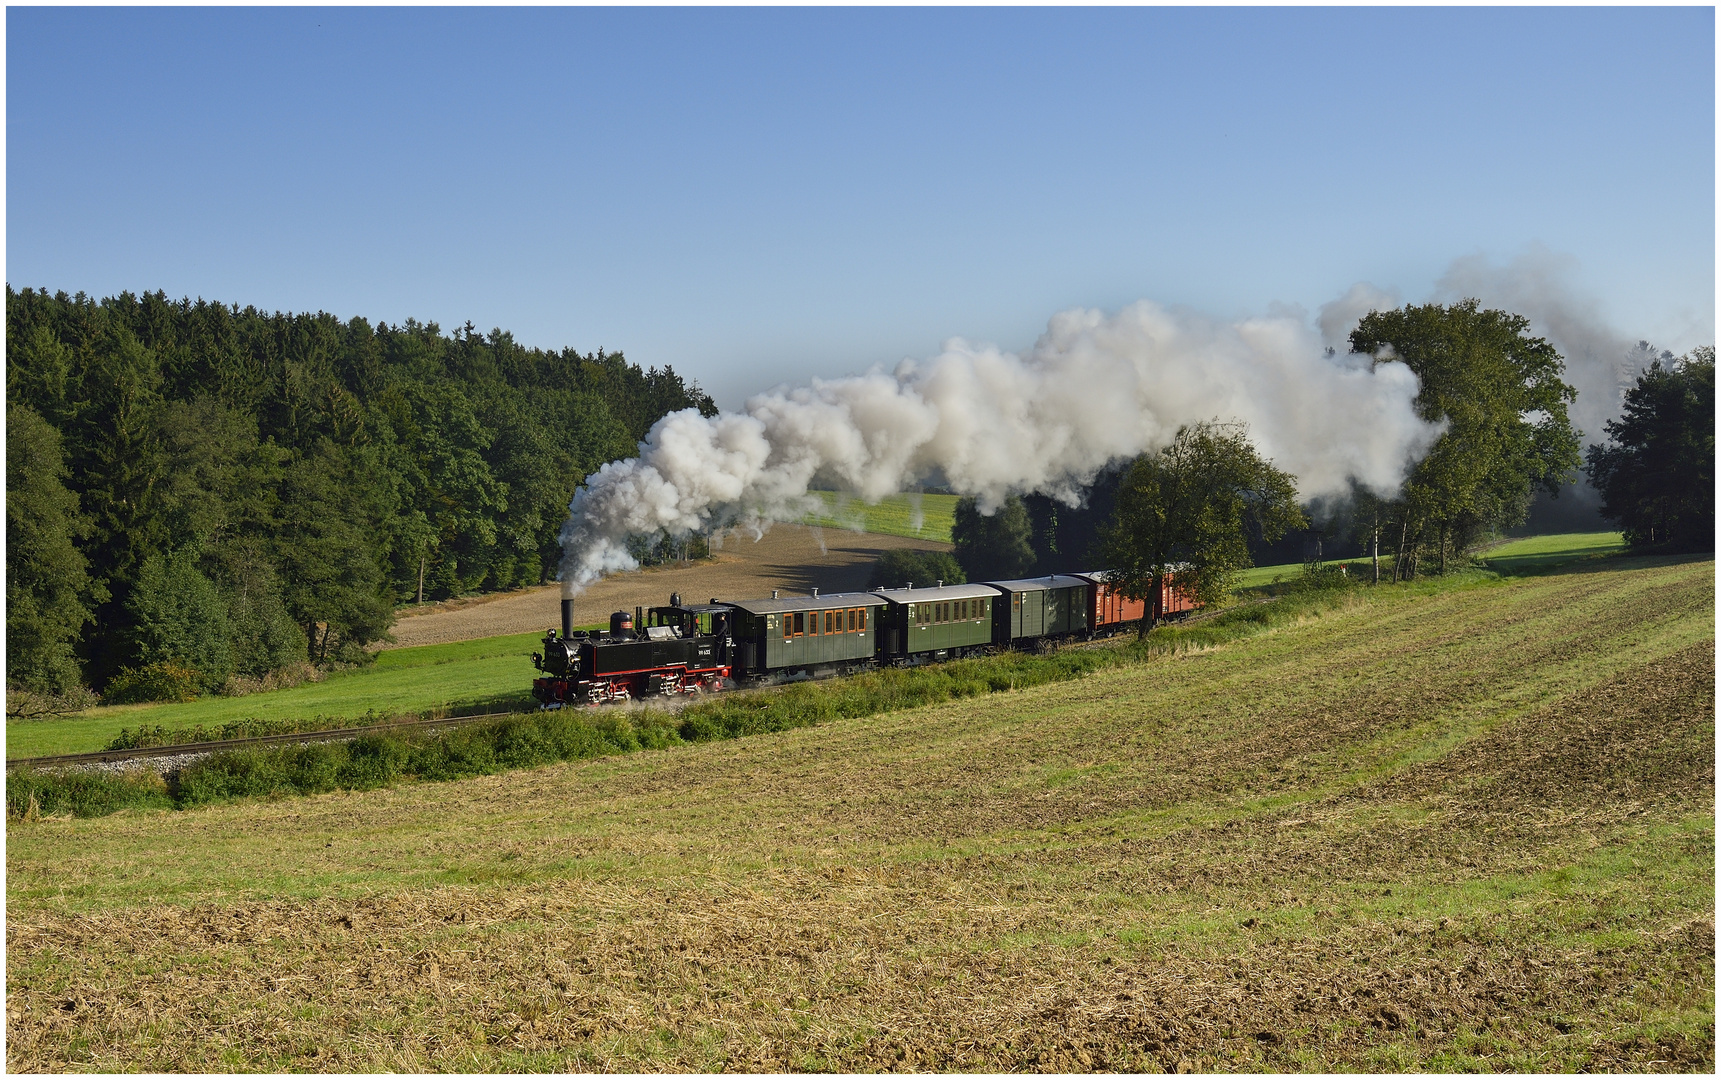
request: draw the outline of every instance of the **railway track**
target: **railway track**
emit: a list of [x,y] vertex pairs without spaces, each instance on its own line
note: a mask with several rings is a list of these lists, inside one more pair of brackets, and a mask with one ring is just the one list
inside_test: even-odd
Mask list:
[[38,768],[80,764],[110,763],[194,754],[214,753],[225,750],[285,744],[343,741],[369,734],[392,732],[421,731],[449,728],[514,714],[507,711],[459,717],[393,723],[236,739],[210,741],[6,760],[7,772],[20,767]]

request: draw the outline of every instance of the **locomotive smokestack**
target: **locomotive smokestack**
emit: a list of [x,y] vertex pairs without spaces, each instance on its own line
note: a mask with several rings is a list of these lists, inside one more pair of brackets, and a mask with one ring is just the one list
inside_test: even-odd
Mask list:
[[564,597],[561,601],[561,635],[564,640],[570,638],[573,630],[573,615],[574,599]]

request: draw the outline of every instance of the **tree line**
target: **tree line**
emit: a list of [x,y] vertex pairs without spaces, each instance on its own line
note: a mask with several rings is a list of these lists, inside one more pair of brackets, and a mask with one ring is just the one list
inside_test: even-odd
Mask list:
[[604,462],[630,456],[653,422],[674,409],[717,410],[709,396],[668,368],[643,370],[616,353],[526,348],[502,330],[480,333],[469,323],[451,333],[409,319],[400,325],[131,293],[99,300],[7,285],[7,686],[52,695],[87,684],[101,690],[152,665],[176,663],[208,691],[234,675],[258,675],[305,660],[362,659],[364,646],[385,637],[399,603],[537,583],[555,574],[559,531],[575,486]]
[[1714,550],[1714,348],[1651,364],[1627,394],[1622,417],[1606,425],[1609,441],[1580,455],[1580,439],[1566,411],[1577,392],[1563,380],[1564,358],[1520,316],[1469,301],[1369,312],[1349,337],[1350,349],[1380,364],[1403,363],[1419,376],[1415,411],[1425,421],[1445,423],[1445,431],[1390,498],[1356,486],[1341,506],[1299,506],[1295,480],[1258,455],[1242,425],[1215,420],[1185,426],[1167,447],[1106,469],[1095,479],[1081,507],[1067,508],[1039,495],[1012,499],[993,515],[983,515],[972,498],[958,504],[954,525],[955,559],[968,579],[1004,579],[1091,567],[1110,567],[1122,592],[1137,598],[1150,595],[1175,567],[1183,586],[1207,603],[1222,597],[1256,553],[1318,514],[1327,519],[1323,531],[1347,538],[1366,555],[1388,556],[1392,581],[1447,571],[1483,540],[1524,522],[1536,491],[1557,494],[1576,479],[1580,464],[1604,499],[1603,516],[1620,524],[1632,548],[1650,551]]

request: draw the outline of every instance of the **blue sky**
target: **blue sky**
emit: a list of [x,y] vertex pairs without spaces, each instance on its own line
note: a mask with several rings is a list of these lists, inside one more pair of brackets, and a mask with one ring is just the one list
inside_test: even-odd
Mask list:
[[1288,303],[1313,311],[1362,279],[1423,300],[1455,259],[1479,254],[1500,263],[1541,248],[1570,258],[1572,286],[1623,334],[1679,349],[1714,340],[1714,30],[1712,9],[470,10],[463,9],[7,9],[7,280],[98,295],[149,289],[277,309],[508,328],[527,344],[613,350],[696,377],[730,407],[765,385],[932,354],[951,335],[1025,348],[1057,309],[1118,306],[1143,297],[1236,318]]

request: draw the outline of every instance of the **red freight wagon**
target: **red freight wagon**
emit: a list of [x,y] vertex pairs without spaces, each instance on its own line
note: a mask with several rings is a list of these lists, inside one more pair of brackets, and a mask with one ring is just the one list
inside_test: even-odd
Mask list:
[[[1132,627],[1146,615],[1146,601],[1130,599],[1115,591],[1108,584],[1109,570],[1075,574],[1095,586],[1089,593],[1088,621],[1094,635],[1115,633],[1126,627]],[[1193,610],[1198,605],[1184,592],[1176,587],[1174,572],[1165,579],[1155,605],[1154,622]]]

